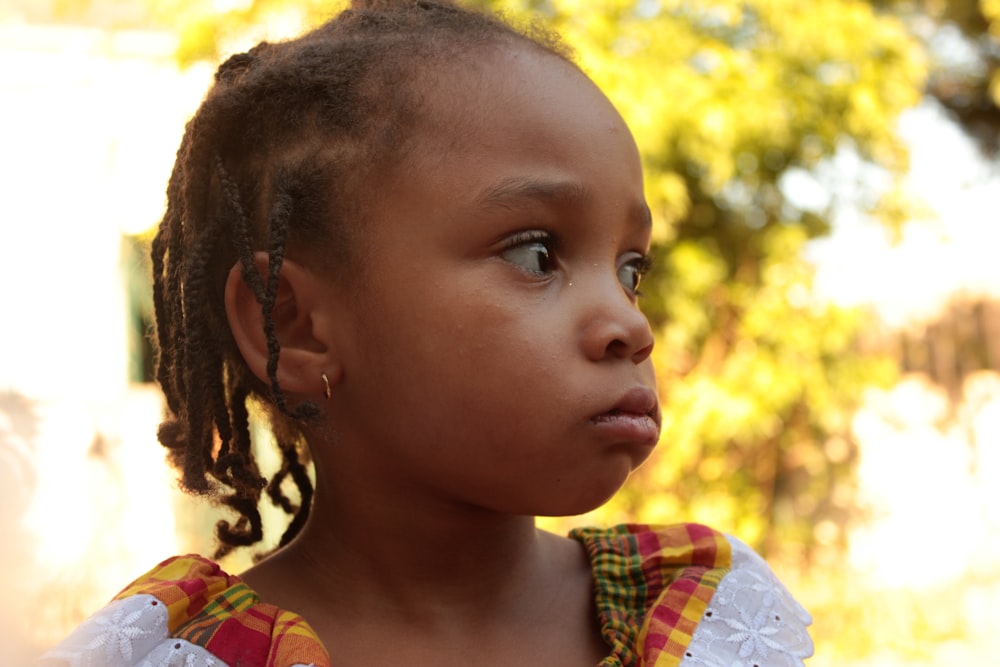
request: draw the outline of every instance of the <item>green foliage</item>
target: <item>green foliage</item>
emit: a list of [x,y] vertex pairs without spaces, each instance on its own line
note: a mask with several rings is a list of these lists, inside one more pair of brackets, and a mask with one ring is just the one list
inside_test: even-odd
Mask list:
[[931,74],[926,91],[947,110],[952,118],[976,143],[988,159],[1000,158],[1000,0],[874,0],[873,4],[894,11],[903,17],[921,39],[931,59]]
[[[667,521],[691,517],[736,532],[763,548],[775,543],[836,545],[851,505],[853,446],[847,421],[866,387],[891,381],[894,364],[861,353],[857,341],[869,323],[864,314],[817,301],[812,292],[812,269],[802,256],[807,242],[829,231],[829,210],[796,207],[784,178],[791,170],[812,170],[841,149],[849,149],[897,179],[907,170],[907,153],[895,131],[898,115],[920,100],[926,72],[923,50],[902,21],[857,0],[545,0],[480,0],[474,4],[504,11],[514,18],[540,17],[564,35],[582,66],[611,97],[633,128],[647,171],[647,196],[655,218],[655,249],[661,264],[646,283],[645,306],[660,338],[655,354],[666,416],[661,451],[602,513],[601,518]],[[316,23],[338,8],[338,1],[247,0],[219,13],[191,0],[157,0],[159,15],[174,17],[182,29],[181,61],[217,57],[230,41],[254,32],[259,22],[277,15],[289,25]],[[894,188],[873,212],[897,221],[906,217],[907,201]]]
[[218,0],[208,3],[197,0],[146,0],[151,12],[151,19],[157,23],[170,26],[179,33],[180,41],[177,53],[178,62],[185,66],[200,61],[220,61],[232,51],[246,49],[257,41],[290,37],[336,13],[349,4],[346,0]]

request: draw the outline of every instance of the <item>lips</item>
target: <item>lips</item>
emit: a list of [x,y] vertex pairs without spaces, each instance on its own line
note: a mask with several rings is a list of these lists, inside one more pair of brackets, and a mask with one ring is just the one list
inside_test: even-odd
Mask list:
[[658,439],[661,421],[658,399],[655,392],[648,387],[638,386],[625,392],[612,408],[591,418],[591,423],[607,431],[615,438],[623,442],[654,443]]
[[649,416],[655,420],[658,425],[660,421],[659,405],[656,393],[648,387],[638,386],[627,391],[610,412],[613,413]]

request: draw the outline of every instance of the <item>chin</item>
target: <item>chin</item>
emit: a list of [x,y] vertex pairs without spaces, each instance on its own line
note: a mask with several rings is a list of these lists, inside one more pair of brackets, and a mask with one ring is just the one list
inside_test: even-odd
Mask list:
[[594,510],[605,504],[620,490],[627,478],[627,475],[612,479],[608,476],[600,480],[594,480],[593,485],[589,486],[572,496],[565,496],[547,504],[546,511],[535,512],[535,516],[564,517],[585,514]]

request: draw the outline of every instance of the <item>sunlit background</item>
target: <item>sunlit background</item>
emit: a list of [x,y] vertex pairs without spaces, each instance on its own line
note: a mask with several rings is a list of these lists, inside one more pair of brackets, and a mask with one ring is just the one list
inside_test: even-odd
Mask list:
[[[667,418],[661,451],[608,507],[587,517],[546,523],[554,528],[594,521],[703,521],[755,543],[815,617],[816,667],[988,665],[1000,654],[1000,197],[997,63],[1000,59],[1000,2],[724,1],[510,2],[476,3],[535,11],[558,26],[631,122],[647,162],[662,267],[644,298],[659,335],[656,357]],[[24,665],[153,564],[177,552],[211,552],[212,512],[178,493],[154,435],[163,405],[151,377],[149,299],[143,245],[164,208],[164,188],[184,123],[205,93],[219,54],[301,30],[337,4],[280,0],[196,2],[181,0],[6,0],[0,3],[0,296],[0,665]]]

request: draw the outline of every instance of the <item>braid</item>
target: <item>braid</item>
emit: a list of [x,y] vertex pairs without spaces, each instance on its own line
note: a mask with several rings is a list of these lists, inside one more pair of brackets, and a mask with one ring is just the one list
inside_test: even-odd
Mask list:
[[[524,34],[494,18],[437,0],[361,0],[324,25],[293,41],[261,44],[224,62],[216,72],[214,85],[186,129],[167,188],[167,208],[151,248],[158,349],[157,379],[165,393],[168,415],[157,432],[187,491],[211,496],[235,512],[236,520],[217,523],[218,555],[259,542],[264,536],[259,505],[265,488],[269,499],[292,517],[279,545],[289,543],[306,523],[313,495],[304,427],[322,412],[313,401],[291,405],[278,380],[280,348],[273,316],[282,265],[287,254],[319,271],[338,271],[349,265],[365,204],[378,188],[367,187],[384,169],[399,162],[427,118],[420,118],[419,82],[439,65],[472,50],[517,41],[568,58],[553,36],[536,29]],[[225,281],[235,264],[261,308],[267,351],[266,379],[263,383],[246,367],[229,329],[224,304]],[[251,443],[249,402],[258,404],[281,454],[281,467],[268,481],[259,471]],[[268,255],[268,269],[263,276],[253,261],[260,250]],[[297,504],[284,493],[283,484],[290,479],[298,492]]]

